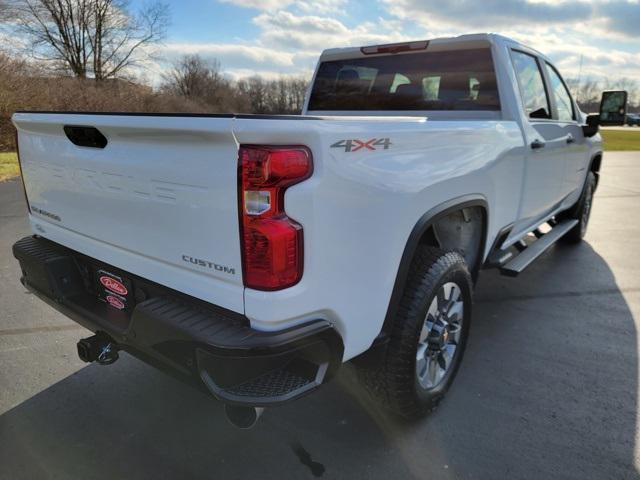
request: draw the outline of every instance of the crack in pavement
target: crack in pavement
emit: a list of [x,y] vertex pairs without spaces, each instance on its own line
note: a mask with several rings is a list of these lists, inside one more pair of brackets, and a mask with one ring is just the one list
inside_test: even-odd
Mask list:
[[35,327],[23,328],[8,329],[0,330],[0,336],[16,335],[45,332],[65,331],[70,330],[82,329],[85,328],[78,324],[66,324],[64,325],[59,325],[39,326]]

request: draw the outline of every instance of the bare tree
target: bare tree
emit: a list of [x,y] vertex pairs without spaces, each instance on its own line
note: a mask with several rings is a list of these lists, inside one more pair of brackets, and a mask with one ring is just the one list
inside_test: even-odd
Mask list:
[[0,20],[3,20],[9,17],[9,6],[5,0],[0,0]]
[[187,97],[205,99],[215,96],[216,91],[227,84],[220,73],[220,63],[216,60],[207,62],[198,55],[185,55],[176,62],[171,70],[163,75],[163,80],[162,89],[173,94]]
[[301,113],[304,103],[305,96],[309,83],[309,79],[300,77],[301,78],[291,78],[288,82],[288,107],[289,113]]
[[37,58],[48,61],[80,78],[92,76],[98,81],[116,77],[148,56],[148,47],[159,42],[164,38],[168,21],[168,7],[163,3],[155,2],[134,14],[130,11],[128,0],[17,0],[21,30],[31,42],[33,55]]
[[248,98],[251,111],[255,113],[286,114],[297,114],[301,112],[303,106],[305,93],[308,85],[308,79],[295,77],[287,78],[284,77],[276,80],[266,80],[259,76],[254,76],[238,81],[237,86],[240,95]]
[[161,86],[161,91],[179,97],[185,97],[190,100],[204,106],[210,111],[246,111],[250,108],[248,98],[240,89],[224,76],[220,70],[220,64],[216,59],[208,61],[197,55],[185,55],[176,62],[171,70],[163,75],[163,82]]
[[640,103],[640,82],[637,80],[625,77],[614,79],[615,80],[608,79],[606,86],[607,89],[618,90],[626,90],[628,93],[628,101],[630,105],[634,106]]
[[577,102],[588,104],[595,102],[599,97],[603,87],[599,81],[587,78],[582,80],[578,83],[576,79],[570,79],[567,81],[569,88],[572,92]]
[[17,8],[16,8],[18,0],[0,0],[0,21],[12,21],[16,19],[17,12]]
[[617,79],[605,78],[598,79],[590,78],[583,79],[579,82],[575,79],[568,79],[567,83],[576,101],[584,112],[598,112],[601,97],[603,90],[626,90],[628,94],[629,107],[632,112],[640,107],[640,82],[634,79],[622,77]]
[[243,96],[249,99],[249,108],[252,113],[268,113],[267,88],[266,82],[260,76],[254,76],[247,79],[240,80],[238,83],[238,89]]

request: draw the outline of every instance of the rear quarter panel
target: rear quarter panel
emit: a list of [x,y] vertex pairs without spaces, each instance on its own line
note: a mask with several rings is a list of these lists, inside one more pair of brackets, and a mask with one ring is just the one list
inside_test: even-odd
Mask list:
[[[314,155],[314,173],[311,179],[288,189],[284,203],[288,215],[304,225],[305,273],[299,284],[280,292],[263,292],[245,289],[245,312],[255,328],[268,330],[282,328],[309,318],[324,318],[334,323],[345,340],[345,360],[365,351],[379,333],[384,320],[404,247],[411,231],[422,215],[436,206],[454,198],[474,194],[488,202],[488,237],[493,238],[498,230],[516,218],[523,170],[523,145],[521,131],[514,121],[430,121],[419,117],[401,119],[375,118],[363,119],[338,117],[324,120],[282,120],[268,122],[237,118],[233,126],[238,143],[273,144],[299,144],[308,146]],[[349,152],[333,145],[342,140],[357,139],[366,142],[373,138],[389,138],[389,148],[361,149]]]

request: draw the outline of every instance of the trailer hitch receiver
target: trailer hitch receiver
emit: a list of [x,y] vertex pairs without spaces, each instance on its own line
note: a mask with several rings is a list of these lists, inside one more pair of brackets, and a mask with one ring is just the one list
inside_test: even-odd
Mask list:
[[90,337],[82,339],[77,343],[77,349],[79,358],[85,362],[89,363],[96,362],[102,365],[109,365],[115,362],[119,358],[118,349],[119,351],[118,345],[107,336],[99,333]]

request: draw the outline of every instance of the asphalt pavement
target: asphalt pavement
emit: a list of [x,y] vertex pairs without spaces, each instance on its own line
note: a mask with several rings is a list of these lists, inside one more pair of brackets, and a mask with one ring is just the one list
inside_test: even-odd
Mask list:
[[388,417],[372,403],[357,382],[352,366],[346,365],[336,379],[315,394],[292,404],[266,411],[254,430],[242,431],[228,425],[219,403],[125,354],[113,366],[86,365],[76,358],[75,343],[90,333],[43,304],[20,285],[18,264],[11,255],[11,244],[28,233],[22,189],[16,180],[0,184],[0,478],[5,479],[192,479],[416,478],[425,479],[638,479],[638,330],[640,307],[640,152],[606,153],[587,240],[578,246],[555,246],[518,278],[501,277],[494,271],[483,271],[479,279],[470,342],[459,374],[441,408],[423,421],[407,425]]

